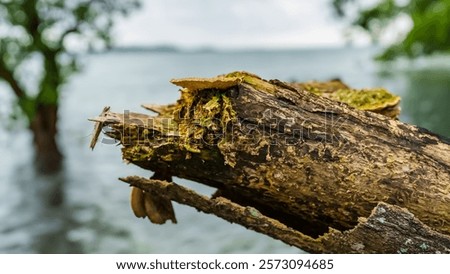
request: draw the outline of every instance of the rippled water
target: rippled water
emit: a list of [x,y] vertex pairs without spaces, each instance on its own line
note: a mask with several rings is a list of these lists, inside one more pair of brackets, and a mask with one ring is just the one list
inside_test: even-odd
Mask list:
[[[151,176],[150,172],[122,163],[119,147],[99,143],[93,153],[88,147],[92,126],[86,118],[96,116],[106,104],[116,111],[128,110],[141,112],[140,103],[167,103],[175,101],[179,95],[176,88],[168,82],[171,78],[190,76],[212,76],[236,70],[247,70],[267,78],[277,78],[285,80],[322,80],[339,77],[354,87],[384,86],[403,97],[401,120],[421,125],[446,136],[450,136],[450,75],[448,67],[423,68],[393,73],[372,63],[370,57],[374,50],[316,50],[273,52],[221,53],[111,53],[86,56],[84,71],[72,79],[62,94],[60,117],[60,144],[66,157],[64,171],[55,176],[47,177],[35,174],[30,167],[32,159],[30,137],[27,131],[18,129],[12,130],[0,129],[0,252],[5,253],[298,253],[302,251],[213,216],[200,213],[188,207],[174,204],[179,224],[153,225],[149,221],[135,218],[129,207],[129,187],[116,179],[121,176],[134,175]],[[2,124],[8,123],[5,118],[11,98],[10,93],[4,85],[0,85],[0,120]],[[212,193],[212,189],[192,182],[176,180],[180,183],[206,194]]]

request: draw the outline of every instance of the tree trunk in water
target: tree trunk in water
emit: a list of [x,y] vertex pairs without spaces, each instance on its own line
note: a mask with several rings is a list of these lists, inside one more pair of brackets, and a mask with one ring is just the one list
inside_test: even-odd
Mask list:
[[61,169],[62,155],[59,149],[56,141],[57,129],[57,105],[46,105],[40,104],[37,108],[35,116],[30,125],[30,128],[33,134],[33,140],[35,148],[36,164],[37,171],[47,174],[54,173]]

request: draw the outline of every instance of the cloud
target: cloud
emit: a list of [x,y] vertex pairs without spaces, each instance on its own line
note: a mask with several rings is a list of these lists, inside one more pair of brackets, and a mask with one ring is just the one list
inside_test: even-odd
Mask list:
[[211,46],[225,48],[257,47],[261,48],[274,47],[288,47],[342,44],[343,40],[341,33],[342,26],[332,20],[331,9],[327,0],[310,1],[306,0],[232,0],[224,1],[212,0],[208,1],[200,0],[145,0],[143,9],[131,15],[128,19],[120,20],[116,30],[117,41],[119,45],[175,44],[186,47]]

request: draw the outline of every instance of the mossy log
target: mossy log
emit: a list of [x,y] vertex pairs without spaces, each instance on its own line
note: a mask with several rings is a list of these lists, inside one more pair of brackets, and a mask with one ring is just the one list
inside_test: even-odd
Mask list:
[[[247,73],[234,73],[210,79],[191,78],[172,81],[182,87],[181,97],[176,104],[165,106],[145,105],[160,115],[155,116],[132,113],[118,114],[107,110],[93,120],[110,129],[104,133],[122,143],[123,159],[168,178],[175,176],[199,182],[219,189],[210,201],[226,201],[241,208],[250,208],[265,218],[296,232],[297,240],[285,240],[281,234],[273,233],[269,235],[311,252],[449,252],[450,218],[450,142],[424,129],[391,119],[397,114],[398,99],[382,91],[370,96],[385,99],[371,112],[352,108],[350,103],[340,103],[306,90],[304,86],[265,80]],[[133,179],[129,183],[151,193],[165,204],[167,199],[183,203],[189,199],[169,195],[164,188],[152,188]],[[236,210],[235,219],[224,218],[264,233],[243,216],[246,211]],[[189,204],[201,210],[223,217],[217,210],[207,210],[196,204]],[[396,239],[388,248],[381,239]],[[423,239],[418,248],[412,246]],[[376,114],[385,111],[387,116]],[[407,224],[414,224],[409,231]],[[174,220],[173,215],[165,218]]]

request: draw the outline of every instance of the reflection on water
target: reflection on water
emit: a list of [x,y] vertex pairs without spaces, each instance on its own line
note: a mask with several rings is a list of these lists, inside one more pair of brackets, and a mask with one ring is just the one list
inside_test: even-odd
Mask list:
[[19,198],[16,205],[11,210],[17,214],[17,218],[11,218],[10,230],[14,233],[15,227],[27,227],[27,230],[32,231],[29,236],[31,241],[30,251],[40,253],[59,253],[70,252],[77,253],[81,252],[81,248],[80,244],[68,238],[67,231],[71,228],[81,225],[74,220],[69,207],[65,202],[65,175],[63,172],[50,176],[42,176],[32,171],[26,172],[30,165],[25,166],[22,164],[17,166],[15,174],[17,174],[14,192],[19,193]]
[[8,203],[2,203],[3,207],[7,207],[7,216],[2,216],[2,223],[1,228],[2,240],[0,247],[11,252],[31,252],[44,253],[81,252],[79,244],[69,239],[66,233],[69,227],[74,227],[78,225],[73,219],[65,201],[65,175],[63,172],[50,176],[43,176],[36,173],[30,167],[32,163],[16,163],[16,166],[12,168],[13,182],[3,198],[7,198]]
[[85,240],[89,239],[92,245],[96,245],[95,241],[107,237],[111,237],[116,239],[127,238],[128,232],[124,230],[115,230],[101,222],[101,209],[94,203],[75,203],[67,197],[75,193],[67,187],[71,180],[67,178],[67,174],[63,171],[54,175],[40,175],[32,170],[31,162],[19,164],[12,169],[13,179],[11,187],[3,198],[7,198],[9,204],[2,203],[2,206],[7,206],[7,216],[2,216],[2,222],[0,226],[1,239],[0,244],[0,250],[12,253],[80,253],[92,251]]
[[[436,71],[423,72],[393,73],[387,76],[376,74],[376,67],[371,61],[372,50],[310,50],[296,52],[235,53],[197,53],[187,54],[165,53],[113,53],[86,57],[86,70],[72,79],[62,96],[59,127],[60,131],[60,144],[65,155],[64,172],[50,177],[39,176],[29,168],[32,159],[30,135],[25,130],[7,131],[0,127],[0,252],[7,253],[270,253],[297,253],[302,252],[280,242],[209,215],[202,214],[191,208],[174,204],[178,224],[154,225],[147,220],[135,218],[129,206],[129,187],[116,179],[122,176],[135,175],[149,177],[152,173],[121,162],[120,149],[114,145],[98,144],[95,151],[91,152],[88,147],[92,126],[86,119],[95,116],[108,104],[115,110],[143,111],[138,107],[142,103],[166,104],[175,101],[179,95],[176,88],[168,82],[170,78],[190,76],[212,76],[235,70],[247,70],[268,78],[307,80],[322,80],[339,77],[354,87],[384,86],[402,96],[402,120],[424,127],[450,137],[449,111],[450,93],[450,78],[448,73]],[[214,191],[205,186],[176,178],[177,182],[207,195]],[[4,86],[0,86],[1,108],[9,98],[3,96]]]

